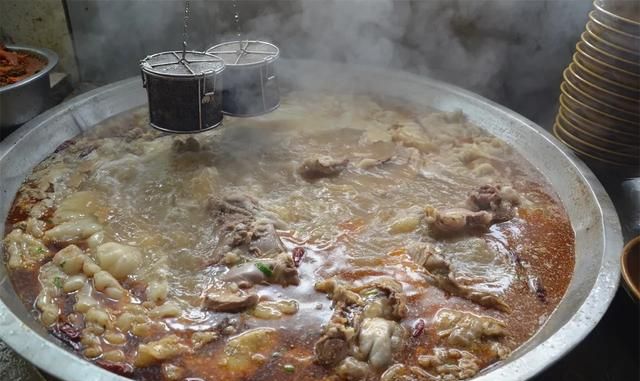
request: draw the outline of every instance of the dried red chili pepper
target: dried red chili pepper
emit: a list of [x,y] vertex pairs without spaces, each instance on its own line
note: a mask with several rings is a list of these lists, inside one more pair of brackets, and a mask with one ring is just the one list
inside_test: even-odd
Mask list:
[[55,337],[62,341],[63,343],[76,350],[80,350],[81,347],[79,343],[81,331],[68,323],[59,323],[51,328],[51,334]]
[[300,267],[299,266],[305,253],[305,249],[301,247],[295,247],[292,252],[292,255],[293,261],[296,267]]
[[423,333],[425,326],[425,322],[423,319],[419,319],[414,326],[412,333],[413,338],[414,337],[417,337],[421,335]]

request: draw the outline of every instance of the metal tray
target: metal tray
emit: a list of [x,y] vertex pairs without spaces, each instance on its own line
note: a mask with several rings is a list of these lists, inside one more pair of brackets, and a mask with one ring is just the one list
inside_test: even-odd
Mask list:
[[[313,61],[281,60],[279,69],[283,83],[305,89],[324,89],[347,92],[365,92],[403,99],[443,111],[462,109],[473,123],[500,137],[528,159],[543,175],[557,193],[567,211],[576,235],[576,261],[573,278],[563,299],[542,329],[504,361],[483,372],[475,380],[523,380],[534,376],[572,349],[595,327],[612,300],[619,282],[619,254],[622,248],[622,238],[618,217],[608,196],[592,172],[572,153],[547,132],[522,116],[477,95],[453,86],[407,73],[364,67]],[[145,104],[146,98],[139,77],[111,84],[75,98],[35,118],[0,143],[0,231],[4,231],[4,222],[18,187],[34,166],[46,157],[60,144],[111,116]],[[57,344],[20,301],[8,280],[5,267],[0,265],[0,338],[32,363],[62,380],[126,380],[85,361]]]

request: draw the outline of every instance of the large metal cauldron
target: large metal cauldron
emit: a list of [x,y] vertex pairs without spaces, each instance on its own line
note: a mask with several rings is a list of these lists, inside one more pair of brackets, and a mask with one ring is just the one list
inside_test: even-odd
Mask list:
[[[396,97],[444,111],[462,109],[474,123],[500,137],[522,154],[543,173],[558,194],[567,211],[576,235],[576,265],[574,275],[565,296],[544,327],[506,361],[488,370],[475,380],[523,380],[537,374],[579,343],[595,326],[606,310],[617,288],[619,277],[619,256],[622,246],[619,221],[611,202],[604,190],[590,170],[548,133],[524,118],[479,96],[452,86],[406,73],[309,61],[282,61],[280,69],[282,79],[302,88],[365,92]],[[74,99],[34,119],[0,143],[0,231],[4,231],[4,221],[17,189],[32,167],[49,155],[58,145],[109,117],[142,105],[147,101],[139,77],[109,85]],[[6,275],[6,268],[0,267],[0,337],[16,351],[39,367],[63,380],[92,381],[124,379],[90,364],[62,348],[30,314],[16,295]]]

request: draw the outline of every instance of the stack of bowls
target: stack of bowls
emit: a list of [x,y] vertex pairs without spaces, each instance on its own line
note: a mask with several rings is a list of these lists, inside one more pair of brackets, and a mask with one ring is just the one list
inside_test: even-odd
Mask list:
[[611,166],[639,169],[640,160],[640,6],[634,2],[594,0],[595,9],[589,13],[589,22],[576,47],[572,62],[563,73],[564,80],[561,86],[560,105],[554,126],[554,134],[575,152],[584,158]]

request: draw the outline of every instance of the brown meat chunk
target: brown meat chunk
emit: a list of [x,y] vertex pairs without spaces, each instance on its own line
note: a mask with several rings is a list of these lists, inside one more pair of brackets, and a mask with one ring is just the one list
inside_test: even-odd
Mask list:
[[476,356],[469,352],[457,349],[435,348],[433,355],[425,355],[419,356],[418,361],[419,365],[431,373],[437,375],[437,379],[448,380],[462,380],[470,378],[476,375],[480,369],[480,361]]
[[444,346],[435,347],[432,354],[419,356],[418,362],[425,370],[443,380],[464,380],[475,376],[481,368],[481,361],[472,353],[482,353],[490,356],[493,360],[504,359],[509,355],[510,351],[508,347],[501,343],[501,339],[508,335],[506,325],[501,321],[488,316],[479,315],[469,312],[460,311],[444,308],[436,314],[433,325],[436,333]]
[[207,294],[205,298],[204,305],[205,309],[217,312],[240,312],[257,305],[259,298],[257,294],[248,294],[241,291],[236,292],[224,291],[214,291]]
[[381,376],[380,381],[440,381],[441,379],[432,375],[428,373],[424,370],[416,366],[409,366],[402,364],[395,364],[387,369]]
[[[300,283],[299,275],[292,258],[286,253],[281,253],[273,258],[268,258],[255,262],[250,262],[233,268],[221,278],[225,281],[237,283],[240,288],[249,288],[257,284],[279,284],[283,286],[296,285]],[[267,273],[258,267],[269,269]]]
[[443,257],[433,251],[429,245],[417,245],[409,248],[408,253],[417,264],[424,267],[427,280],[432,284],[451,294],[468,299],[483,306],[500,310],[508,313],[512,309],[496,295],[475,290],[469,286],[459,283],[453,275],[450,263]]
[[350,351],[350,345],[349,340],[353,337],[353,333],[349,331],[343,324],[332,322],[323,335],[316,343],[314,347],[315,362],[320,365],[329,366],[337,365],[339,363],[347,357]]
[[336,304],[341,302],[347,305],[356,305],[363,306],[364,304],[360,296],[355,292],[351,290],[345,285],[340,283],[334,277],[317,282],[314,286],[316,291],[327,293],[330,299]]
[[321,178],[325,178],[338,176],[346,167],[349,161],[347,159],[341,160],[337,160],[327,156],[323,156],[318,158],[305,160],[303,164],[298,169],[298,174],[307,181],[315,181]]
[[172,151],[175,153],[196,152],[200,151],[201,147],[199,141],[192,137],[189,137],[184,140],[180,139],[174,140],[172,144]]
[[[334,303],[334,313],[322,337],[316,344],[316,363],[323,365],[334,365],[348,355],[354,355],[358,360],[365,361],[375,368],[383,368],[391,362],[393,354],[402,347],[406,332],[397,322],[407,314],[406,298],[403,292],[402,284],[390,278],[383,277],[375,281],[362,286],[354,287],[338,281],[334,278],[327,279],[317,283],[315,287],[317,291],[326,292]],[[322,353],[329,346],[337,346],[341,349],[348,348],[346,353],[340,351],[337,357]]]
[[471,193],[469,197],[468,201],[471,206],[475,207],[475,210],[491,210],[495,209],[501,200],[498,188],[490,185],[484,185],[479,188]]
[[218,264],[228,252],[234,250],[247,257],[254,258],[277,254],[286,250],[276,231],[274,224],[279,222],[269,213],[261,209],[255,200],[245,195],[221,198],[210,198],[208,208],[215,217],[214,233],[217,238],[217,244],[207,265]]
[[520,202],[520,198],[516,191],[509,187],[505,187],[485,185],[472,192],[467,200],[465,208],[437,209],[429,206],[425,210],[426,220],[431,232],[437,235],[451,235],[463,233],[475,230],[487,230],[492,224],[509,220],[515,216],[515,208]]
[[[398,321],[405,317],[407,312],[406,297],[402,288],[402,284],[390,278],[383,277],[378,280],[359,288],[359,293],[366,296],[368,302],[364,310],[366,317],[380,317],[386,319]],[[381,294],[376,295],[373,291],[378,290]]]
[[507,335],[506,327],[504,323],[498,320],[488,316],[477,315],[472,313],[453,310],[444,308],[436,314],[434,323],[438,336],[445,338],[447,343],[454,346],[463,348],[470,349],[487,341],[493,340]]
[[520,198],[516,191],[510,187],[505,187],[488,185],[484,185],[471,193],[466,203],[472,211],[489,211],[492,215],[492,222],[503,222],[515,217],[515,207],[520,204]]
[[336,369],[336,373],[340,380],[349,381],[359,381],[371,379],[374,377],[370,370],[369,366],[366,362],[360,361],[352,357],[346,357],[340,364]]
[[426,219],[429,229],[437,235],[451,235],[474,230],[485,230],[491,225],[493,217],[491,213],[484,211],[475,212],[464,208],[455,208],[439,210],[432,207],[427,207],[425,211]]
[[385,369],[393,361],[393,357],[395,353],[401,352],[406,335],[405,331],[397,322],[376,317],[374,318],[365,318],[362,322],[358,335],[356,356],[362,360],[366,360],[374,369]]

